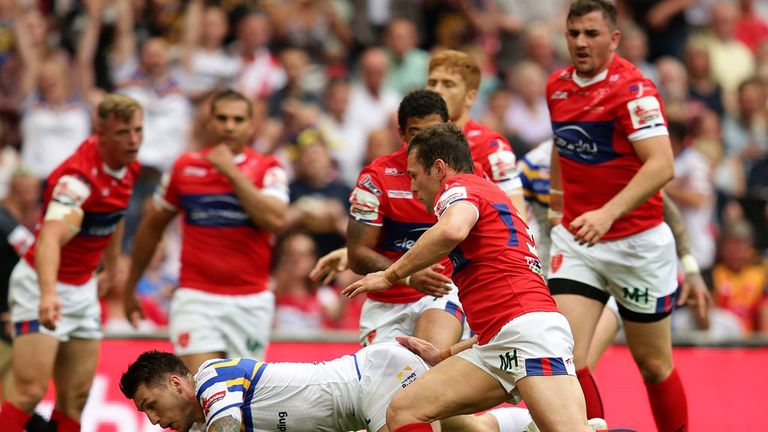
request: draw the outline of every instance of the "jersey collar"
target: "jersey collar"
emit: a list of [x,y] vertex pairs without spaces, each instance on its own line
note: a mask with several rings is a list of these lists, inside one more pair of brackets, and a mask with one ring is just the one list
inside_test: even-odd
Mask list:
[[585,78],[579,77],[575,71],[572,75],[572,79],[579,87],[583,88],[601,81],[605,80],[607,76],[608,72],[608,67],[604,70],[591,78]]
[[127,172],[127,168],[126,167],[122,167],[116,170],[111,168],[105,163],[102,164],[105,173],[119,180],[122,180],[125,176]]

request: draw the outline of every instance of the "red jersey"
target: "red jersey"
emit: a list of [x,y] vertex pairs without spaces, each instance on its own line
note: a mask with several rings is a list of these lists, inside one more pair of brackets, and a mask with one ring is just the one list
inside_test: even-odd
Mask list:
[[461,202],[467,202],[477,209],[478,218],[470,233],[449,255],[455,269],[453,279],[458,288],[458,293],[470,327],[477,333],[479,344],[485,344],[507,323],[518,316],[532,312],[557,312],[557,307],[544,281],[540,262],[536,254],[534,242],[528,227],[518,215],[505,193],[488,180],[472,174],[463,174],[449,179],[444,184],[435,202],[435,213],[439,219],[449,206]]
[[[266,290],[268,285],[274,238],[273,234],[255,225],[244,210],[228,179],[217,170],[204,157],[211,149],[186,153],[177,159],[170,172],[165,175],[155,195],[155,204],[173,211],[181,211],[183,217],[180,286],[217,294],[232,295],[252,294]],[[262,193],[277,197],[287,203],[288,199],[287,176],[275,157],[264,156],[250,149],[246,149],[234,159],[238,167]]]
[[478,176],[483,174],[489,178],[508,194],[518,189],[522,195],[522,184],[516,166],[516,158],[507,140],[500,134],[470,119],[464,126],[463,131],[468,141],[472,159],[482,167],[482,174],[477,172]]
[[[436,217],[428,213],[421,202],[411,193],[411,180],[406,170],[407,164],[407,149],[403,147],[391,154],[377,158],[361,171],[357,184],[350,197],[350,216],[359,222],[383,228],[374,250],[394,261],[406,253],[426,230],[436,223]],[[425,295],[408,286],[396,284],[384,291],[368,293],[368,297],[374,300],[389,303],[408,303],[417,301]],[[449,277],[452,267],[447,258],[441,262],[446,268],[444,274]]]
[[[57,278],[59,282],[74,285],[82,285],[88,281],[101,261],[104,252],[118,223],[125,214],[139,170],[139,163],[135,162],[117,171],[111,169],[104,164],[98,149],[98,136],[94,135],[86,139],[73,154],[54,170],[47,179],[43,199],[43,214],[44,216],[51,201],[83,210],[83,218],[79,232],[61,248],[60,262]],[[35,268],[35,247],[30,247],[23,257],[31,266]],[[38,236],[42,221],[35,234],[35,240]]]
[[[547,97],[554,135],[554,142],[558,150],[564,196],[563,213],[563,224],[567,227],[573,219],[586,212],[600,208],[622,190],[643,165],[631,142],[661,135],[667,135],[666,122],[661,99],[653,83],[628,61],[616,55],[607,70],[586,81],[575,75],[574,66],[555,72],[547,83]],[[606,240],[620,238],[642,232],[663,222],[661,193],[656,193],[653,197],[617,220],[602,238]]]

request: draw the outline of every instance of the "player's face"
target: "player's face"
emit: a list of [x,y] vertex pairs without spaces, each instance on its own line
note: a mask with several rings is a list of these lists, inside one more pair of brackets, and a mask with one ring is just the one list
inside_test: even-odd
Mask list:
[[440,180],[436,178],[434,169],[426,169],[417,161],[416,157],[418,149],[409,153],[407,161],[407,171],[411,178],[411,191],[425,207],[428,213],[432,214],[434,210],[433,205],[441,186]]
[[143,137],[143,115],[141,111],[135,111],[129,122],[125,122],[112,115],[101,122],[101,126],[99,142],[103,152],[102,156],[106,164],[114,169],[118,169],[136,161]]
[[212,109],[210,123],[210,128],[213,133],[214,144],[224,143],[230,146],[233,151],[239,151],[243,148],[250,138],[252,134],[252,120],[248,109],[248,105],[245,101],[239,100],[219,100]]
[[425,117],[411,117],[406,120],[405,130],[401,132],[402,136],[406,142],[409,142],[412,137],[421,130],[430,126],[443,123],[442,117],[438,114],[431,114]]
[[139,386],[134,396],[133,400],[138,410],[145,413],[152,424],[156,424],[165,429],[170,429],[181,432],[186,432],[191,428],[194,422],[194,411],[182,397],[178,390],[169,385],[163,384],[150,386],[144,385]]
[[580,17],[575,17],[567,22],[566,38],[570,55],[579,76],[587,78],[593,77],[607,68],[618,45],[620,34],[618,30],[612,28],[601,11],[594,11]]
[[464,114],[470,110],[477,94],[476,90],[471,90],[467,89],[466,83],[461,75],[450,70],[443,66],[434,68],[429,74],[426,89],[431,90],[441,95],[447,104],[450,121],[456,121],[461,118]]

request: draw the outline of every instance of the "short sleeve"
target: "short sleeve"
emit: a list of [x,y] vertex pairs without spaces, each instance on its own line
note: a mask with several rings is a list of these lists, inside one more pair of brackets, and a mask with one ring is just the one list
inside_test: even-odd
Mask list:
[[162,176],[160,183],[159,183],[153,196],[153,200],[156,206],[173,212],[177,212],[180,204],[178,192],[175,186],[175,182],[173,180],[175,168],[175,164],[170,171],[165,172]]
[[266,195],[275,197],[285,203],[290,201],[289,195],[288,176],[284,168],[276,161],[273,165],[266,169],[262,181],[262,185],[261,192]]
[[619,103],[617,117],[629,141],[636,141],[657,136],[668,135],[663,105],[656,87],[649,80],[644,79],[629,81],[626,89],[619,89],[620,92],[625,90],[628,97],[626,102]]
[[489,145],[493,150],[488,154],[487,159],[488,172],[485,173],[506,193],[517,192],[522,188],[522,182],[517,167],[517,162],[516,157],[509,144],[506,140],[500,137],[497,137],[492,139]]
[[465,186],[460,184],[448,185],[445,190],[440,195],[436,201],[434,208],[434,212],[438,219],[442,216],[449,207],[459,202],[465,202],[472,205],[478,214],[479,216],[479,212],[477,200],[470,196]]
[[383,223],[383,205],[386,198],[383,193],[383,185],[374,171],[369,169],[364,169],[359,176],[357,183],[350,196],[350,217],[360,222],[380,227]]
[[207,425],[220,418],[230,416],[242,421],[242,413],[240,407],[242,406],[244,395],[242,391],[230,391],[227,385],[227,381],[223,379],[213,367],[202,367],[195,376],[196,390],[196,395],[205,416]]

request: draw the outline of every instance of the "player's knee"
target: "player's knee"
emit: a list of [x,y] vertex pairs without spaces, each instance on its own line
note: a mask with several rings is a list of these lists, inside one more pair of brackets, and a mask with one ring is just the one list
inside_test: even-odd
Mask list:
[[47,382],[43,382],[38,380],[22,380],[16,379],[14,383],[14,388],[9,399],[13,404],[26,411],[31,411],[43,398],[47,390]]
[[672,369],[672,365],[670,361],[654,356],[644,356],[635,358],[639,371],[645,382],[656,383],[663,381],[668,376]]
[[60,410],[65,414],[71,417],[79,417],[79,413],[81,413],[84,408],[87,401],[90,390],[90,384],[86,385],[74,386],[62,393],[61,398],[57,399],[57,404],[58,406],[60,401]]

